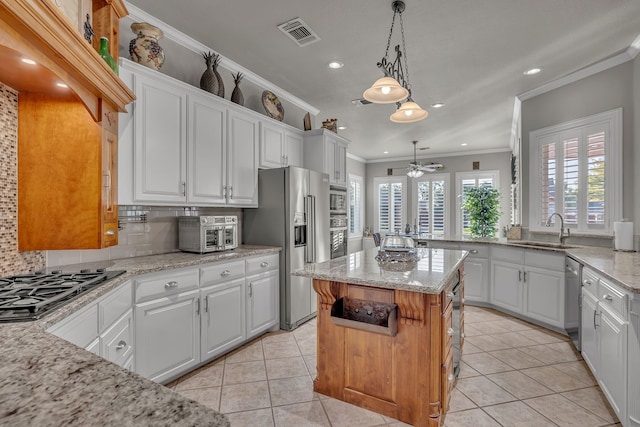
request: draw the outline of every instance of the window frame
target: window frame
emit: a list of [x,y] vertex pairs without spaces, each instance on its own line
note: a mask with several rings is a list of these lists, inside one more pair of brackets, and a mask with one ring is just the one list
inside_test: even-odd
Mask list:
[[[361,176],[352,174],[348,174],[348,188],[347,186],[349,202],[348,215],[348,238],[356,238],[363,237],[364,211],[364,178]],[[360,227],[352,233],[351,230],[351,223],[352,219],[351,214],[351,181],[358,183],[360,187],[359,207],[360,207],[358,214]]]
[[[623,172],[622,155],[623,150],[622,131],[622,107],[604,112],[536,130],[530,132],[529,143],[530,159],[529,184],[529,230],[533,232],[557,232],[558,226],[550,229],[542,225],[543,218],[541,193],[542,187],[538,174],[542,165],[541,158],[541,147],[551,141],[559,143],[562,137],[569,135],[579,135],[579,148],[585,144],[587,135],[595,133],[594,129],[603,129],[608,136],[605,142],[605,182],[604,227],[589,227],[584,220],[579,220],[577,225],[565,223],[565,228],[570,228],[572,233],[578,235],[605,235],[609,236],[613,234],[613,222],[621,219],[623,210],[622,183]],[[578,178],[582,184],[588,180],[588,159],[586,164],[579,163]],[[578,207],[578,218],[586,218],[588,205],[584,203],[585,198]],[[564,158],[556,160],[556,164],[564,163]]]
[[[373,193],[374,201],[373,205],[374,209],[374,228],[377,228],[379,224],[379,210],[380,206],[379,193],[379,185],[385,183],[389,184],[398,183],[402,183],[402,204],[401,223],[406,224],[407,206],[407,176],[389,176],[387,177],[373,177]],[[394,234],[396,230],[373,230],[382,233]]]
[[[499,170],[472,170],[474,171],[457,172],[455,177],[456,181],[456,227],[456,235],[463,236],[463,226],[462,222],[463,218],[462,211],[462,197],[463,193],[462,182],[463,180],[474,179],[476,180],[476,187],[478,179],[484,179],[491,178],[493,183],[493,188],[500,190],[500,174]],[[503,195],[501,193],[501,201]]]
[[[418,210],[419,206],[418,195],[418,183],[423,182],[444,181],[444,236],[448,236],[450,232],[450,196],[451,192],[450,185],[450,173],[434,174],[428,173],[430,174],[424,174],[422,177],[411,180],[412,202],[411,211],[415,216],[411,218],[415,223],[419,217]],[[430,230],[423,232],[429,234],[433,234],[433,214],[431,211],[430,216],[431,217],[430,224]]]

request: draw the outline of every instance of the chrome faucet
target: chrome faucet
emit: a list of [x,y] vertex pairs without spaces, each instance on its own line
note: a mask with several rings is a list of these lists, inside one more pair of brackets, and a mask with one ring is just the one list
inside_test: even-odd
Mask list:
[[550,215],[545,224],[548,227],[552,226],[551,225],[551,220],[554,216],[558,216],[560,220],[560,229],[559,236],[560,244],[563,245],[566,239],[570,237],[570,230],[568,227],[566,231],[567,234],[565,236],[564,231],[564,220],[562,215],[556,212],[555,212]]

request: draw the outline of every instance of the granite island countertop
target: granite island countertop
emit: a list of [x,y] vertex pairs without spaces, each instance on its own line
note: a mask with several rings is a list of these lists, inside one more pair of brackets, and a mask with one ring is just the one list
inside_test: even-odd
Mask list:
[[307,277],[316,279],[364,285],[388,289],[395,289],[434,294],[440,293],[455,274],[467,255],[466,251],[455,250],[418,248],[417,252],[419,259],[415,268],[405,271],[391,271],[381,268],[375,258],[378,253],[378,249],[374,248],[357,252],[325,262],[307,265],[302,269],[292,272],[292,275]]
[[180,268],[259,255],[279,252],[282,248],[246,245],[229,252],[203,254],[174,253],[56,267],[55,270],[78,271],[82,268],[106,268],[110,270],[126,270],[126,273],[104,284],[38,321],[0,324],[0,425],[23,426],[126,426],[208,426],[217,427],[230,426],[225,415],[125,369],[47,332],[49,327],[137,275],[169,269]]

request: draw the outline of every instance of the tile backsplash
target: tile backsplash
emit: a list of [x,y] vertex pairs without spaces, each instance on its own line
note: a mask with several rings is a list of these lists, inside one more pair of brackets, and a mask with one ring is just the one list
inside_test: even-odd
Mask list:
[[190,208],[174,207],[124,206],[120,205],[119,210],[119,244],[113,247],[95,250],[75,250],[47,251],[46,264],[50,267],[71,264],[125,258],[174,252],[178,251],[178,217],[185,215],[237,215],[239,222],[238,235],[241,236],[242,218],[242,209],[222,208]]

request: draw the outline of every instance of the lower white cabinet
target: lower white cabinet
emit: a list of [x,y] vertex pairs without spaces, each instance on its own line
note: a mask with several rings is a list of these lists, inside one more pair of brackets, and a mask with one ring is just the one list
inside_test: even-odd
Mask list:
[[492,260],[491,265],[492,286],[491,291],[491,302],[495,305],[512,311],[518,313],[522,312],[522,267],[519,265],[514,265],[510,263],[501,261],[496,261]]
[[582,356],[594,375],[598,375],[597,367],[598,353],[598,349],[596,339],[596,324],[598,312],[597,301],[596,297],[583,289],[581,299],[581,327],[580,331],[581,337],[581,348]]
[[196,366],[200,361],[200,340],[199,289],[183,293],[175,294],[145,302],[136,304],[135,311],[135,330],[137,341],[135,356],[135,366],[138,373],[156,382],[160,382],[176,376],[192,367]]
[[548,324],[553,325],[559,328],[564,328],[565,293],[564,272],[558,272],[537,267],[526,266],[524,273],[525,292],[523,304],[523,314],[527,317],[542,321]]
[[246,340],[245,312],[245,277],[201,289],[204,306],[204,311],[201,317],[202,345],[201,356],[203,361],[224,353],[242,343]]
[[619,419],[624,419],[626,405],[627,357],[627,331],[628,323],[615,314],[604,308],[600,308],[598,327],[599,341],[598,346],[599,350],[598,361],[598,381],[601,388]]
[[100,335],[100,355],[106,359],[121,366],[125,366],[133,356],[133,312],[130,307],[123,316],[108,329]]
[[640,427],[640,362],[640,331],[640,294],[636,293],[630,303],[630,311],[628,335],[629,339],[628,344],[628,382],[627,413],[628,427]]
[[279,276],[278,270],[272,270],[272,271],[248,277],[246,279],[248,289],[247,302],[247,338],[252,338],[269,329],[279,322],[278,304]]
[[461,249],[469,251],[469,256],[464,260],[465,290],[465,300],[473,302],[489,302],[489,271],[490,269],[488,255],[489,250],[488,247],[469,247],[461,246]]

